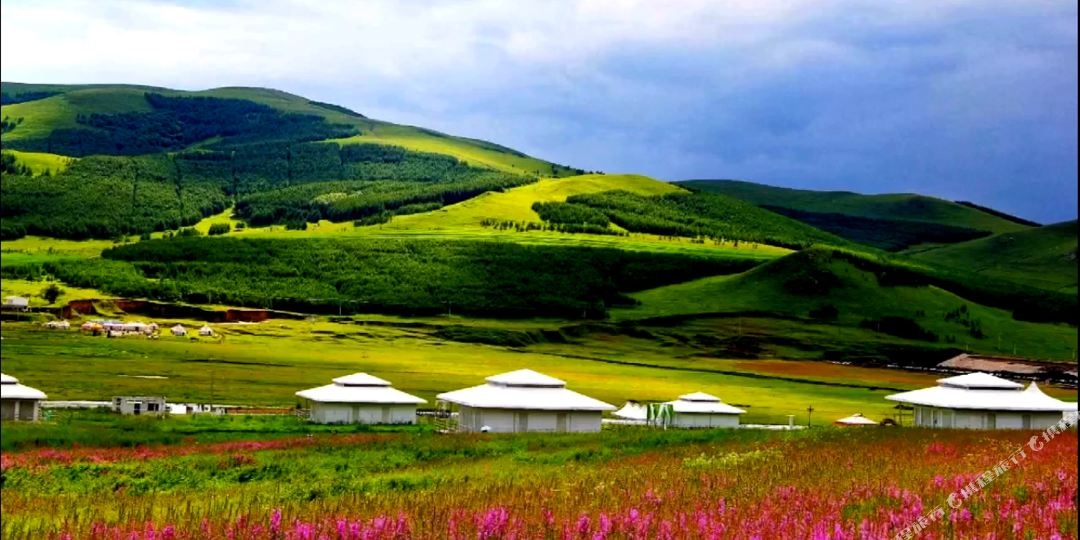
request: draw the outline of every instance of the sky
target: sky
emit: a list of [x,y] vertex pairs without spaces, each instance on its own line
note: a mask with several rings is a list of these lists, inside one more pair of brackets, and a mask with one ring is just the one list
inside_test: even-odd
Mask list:
[[370,117],[494,141],[548,160],[589,170],[643,173],[662,179],[735,178],[791,187],[880,193],[913,192],[978,203],[1046,223],[1077,217],[1077,2],[1070,0],[791,0],[672,0],[423,1],[411,0],[219,0],[152,2],[1,0],[0,75],[4,81],[67,83],[136,83],[194,90],[223,86],[265,86],[349,107]]

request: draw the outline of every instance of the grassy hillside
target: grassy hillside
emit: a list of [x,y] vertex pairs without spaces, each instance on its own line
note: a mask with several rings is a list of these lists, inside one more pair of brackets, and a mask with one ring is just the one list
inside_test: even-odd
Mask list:
[[47,174],[51,175],[59,173],[63,171],[70,165],[74,158],[54,154],[35,152],[23,152],[12,150],[4,150],[3,154],[8,154],[14,157],[16,163],[24,167],[28,168],[32,175],[38,175]]
[[1023,230],[1030,226],[1017,218],[1009,219],[1003,214],[989,212],[967,205],[915,194],[892,194],[870,195],[838,191],[831,192],[794,189],[734,180],[692,180],[678,183],[686,188],[728,195],[769,209],[846,238],[884,249],[897,250],[923,243],[949,243],[965,241],[995,233]]
[[1077,220],[1037,228],[1000,234],[985,238],[947,246],[937,246],[911,250],[906,252],[918,260],[955,268],[965,269],[978,274],[1009,280],[1051,290],[1073,293],[1077,293]]
[[392,230],[413,229],[427,229],[432,230],[462,228],[481,228],[485,220],[493,219],[526,222],[539,222],[541,217],[531,208],[535,202],[563,202],[570,196],[614,190],[622,190],[642,195],[655,195],[684,192],[678,187],[640,175],[606,175],[593,174],[556,179],[544,179],[536,183],[500,192],[490,192],[475,198],[433,212],[396,218],[384,227]]
[[519,174],[547,176],[564,176],[573,172],[570,168],[553,164],[489,142],[449,135],[416,127],[398,125],[367,118],[360,114],[338,106],[313,101],[285,92],[264,88],[230,87],[198,91],[183,91],[136,85],[49,85],[6,83],[2,84],[4,95],[16,97],[27,94],[40,94],[46,97],[18,103],[4,102],[1,116],[13,119],[23,119],[18,128],[3,134],[5,143],[49,136],[53,130],[78,127],[79,115],[151,112],[144,96],[147,92],[179,97],[210,97],[248,100],[287,113],[315,115],[330,123],[346,125],[354,129],[357,135],[341,142],[345,144],[369,142],[394,145],[417,151],[445,154],[473,164]]
[[991,353],[1020,354],[1040,358],[1068,360],[1074,359],[1077,327],[1064,324],[1039,324],[1017,321],[1009,311],[985,306],[933,285],[883,282],[884,273],[876,273],[858,266],[849,258],[830,250],[813,249],[790,255],[737,275],[712,277],[666,286],[630,295],[641,305],[612,310],[616,320],[673,319],[740,315],[758,319],[797,320],[806,323],[792,325],[793,334],[764,328],[765,334],[807,338],[801,345],[824,347],[832,340],[827,333],[816,338],[808,338],[813,332],[807,326],[860,329],[839,341],[853,342],[862,339],[878,339],[942,349],[951,348]]

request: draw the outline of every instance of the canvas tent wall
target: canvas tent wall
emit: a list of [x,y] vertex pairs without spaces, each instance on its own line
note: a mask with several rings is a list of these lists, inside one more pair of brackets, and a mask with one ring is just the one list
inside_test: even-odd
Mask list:
[[7,421],[37,421],[40,416],[40,402],[46,398],[46,394],[36,389],[20,384],[17,378],[0,373],[0,420]]
[[678,399],[667,403],[671,408],[671,419],[670,423],[673,427],[692,428],[733,428],[739,426],[739,415],[744,414],[745,410],[723,403],[718,397],[702,392],[681,395]]
[[306,401],[310,410],[309,418],[312,422],[326,424],[411,424],[416,422],[416,406],[427,401],[393,388],[390,382],[364,373],[354,374],[333,379],[331,384],[296,392],[296,395]]
[[523,369],[488,377],[485,384],[438,395],[439,400],[459,406],[458,430],[469,432],[488,431],[498,433],[542,432],[596,432],[600,430],[602,412],[614,410],[614,406],[567,389],[564,381],[527,369]]

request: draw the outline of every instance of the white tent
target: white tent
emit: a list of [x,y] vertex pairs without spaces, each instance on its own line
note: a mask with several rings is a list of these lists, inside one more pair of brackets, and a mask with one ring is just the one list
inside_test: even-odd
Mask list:
[[23,385],[14,377],[0,373],[0,419],[5,421],[12,420],[35,421],[39,418],[40,401],[46,399],[46,394],[36,389]]
[[860,413],[858,413],[836,420],[833,424],[840,426],[874,426],[878,425],[878,422],[869,419],[865,417]]
[[311,420],[316,423],[331,424],[355,423],[360,424],[410,424],[416,422],[416,406],[427,401],[393,388],[390,382],[364,373],[354,374],[333,379],[331,384],[296,392],[296,395],[308,401],[311,409]]
[[648,410],[646,405],[631,401],[627,401],[624,406],[611,414],[614,416],[625,420],[638,421],[644,423],[648,417]]
[[212,336],[213,334],[213,330],[207,325],[203,325],[198,331],[200,336]]
[[614,410],[614,406],[567,389],[564,381],[527,369],[522,369],[485,378],[486,384],[437,395],[440,400],[460,406],[459,430],[479,433],[485,427],[492,432],[595,432],[600,430],[602,412]]
[[739,415],[744,414],[745,410],[723,403],[718,397],[702,392],[681,395],[677,400],[669,402],[673,413],[671,423],[673,427],[699,428],[722,427],[737,427],[739,423]]
[[70,328],[70,323],[66,320],[62,320],[58,321],[49,321],[45,323],[45,327],[52,329],[61,329],[66,330]]
[[173,336],[187,336],[187,331],[182,325],[178,324],[169,329]]
[[1005,429],[1043,429],[1059,421],[1063,413],[1075,410],[1076,404],[1062,401],[1044,394],[1033,381],[1025,390],[1023,385],[985,373],[978,372],[938,380],[938,386],[886,396],[888,400],[909,404],[914,408],[914,426],[942,428]]

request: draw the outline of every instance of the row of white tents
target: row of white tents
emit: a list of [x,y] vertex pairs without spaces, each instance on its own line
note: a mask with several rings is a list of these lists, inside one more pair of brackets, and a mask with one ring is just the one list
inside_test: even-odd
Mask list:
[[[128,322],[113,320],[92,320],[82,324],[80,328],[83,332],[94,333],[105,333],[111,336],[124,335],[153,335],[159,331],[159,325],[155,323],[145,323],[140,321]],[[46,328],[67,330],[71,325],[65,320],[60,321],[50,321],[45,324]],[[180,337],[188,335],[188,331],[182,324],[177,324],[168,329],[172,335]],[[213,336],[215,331],[208,325],[204,325],[197,331],[200,336]]]

